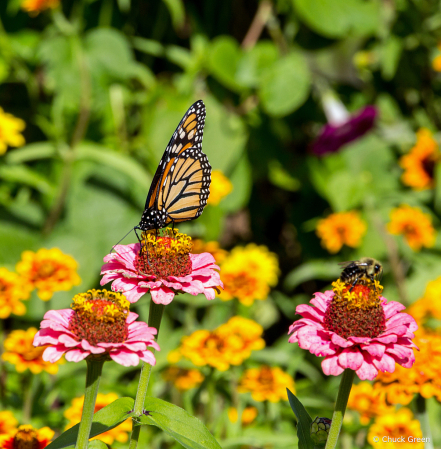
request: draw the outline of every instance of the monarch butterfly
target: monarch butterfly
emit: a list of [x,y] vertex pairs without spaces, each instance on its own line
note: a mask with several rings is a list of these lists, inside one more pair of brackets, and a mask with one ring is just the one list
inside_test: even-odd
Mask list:
[[170,140],[159,163],[147,196],[145,207],[140,223],[134,228],[143,231],[162,228],[171,223],[183,222],[195,219],[201,215],[206,204],[210,192],[211,174],[211,167],[206,156],[202,151],[202,141],[206,112],[204,102],[200,99],[190,107],[181,120]]

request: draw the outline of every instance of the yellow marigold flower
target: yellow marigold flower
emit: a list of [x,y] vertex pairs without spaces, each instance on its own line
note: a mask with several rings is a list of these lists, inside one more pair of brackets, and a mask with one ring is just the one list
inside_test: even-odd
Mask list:
[[7,319],[11,314],[20,315],[24,315],[26,311],[24,304],[21,301],[29,298],[32,287],[27,281],[16,274],[2,267],[0,269],[0,319]]
[[224,286],[224,291],[221,292],[220,299],[227,301],[236,298],[243,304],[248,306],[253,304],[254,300],[265,300],[269,293],[271,287],[276,285],[278,281],[279,271],[279,266],[277,256],[273,253],[269,251],[267,247],[253,244],[249,244],[245,247],[238,247],[234,248],[221,265],[222,279]]
[[384,392],[374,389],[371,383],[364,381],[358,384],[353,386],[351,390],[348,402],[348,408],[359,412],[361,424],[366,425],[368,424],[371,418],[393,412],[394,408],[388,405],[387,405]]
[[424,442],[417,442],[418,438],[422,439],[422,433],[419,421],[414,419],[411,411],[406,408],[402,408],[397,411],[385,415],[376,417],[374,423],[370,426],[368,434],[368,440],[375,449],[424,449]]
[[263,401],[267,400],[271,402],[278,402],[281,400],[287,400],[286,388],[295,393],[295,387],[292,377],[277,367],[263,366],[259,368],[254,368],[246,370],[241,379],[238,388],[238,392],[243,393],[251,393],[254,400],[259,401]]
[[402,178],[402,182],[416,190],[422,190],[434,187],[434,169],[441,156],[437,143],[428,129],[422,128],[417,133],[417,141],[408,154],[401,157],[399,162],[404,171]]
[[6,113],[0,106],[0,155],[5,153],[8,146],[17,147],[23,146],[25,144],[25,140],[21,133],[25,127],[25,123],[23,120],[13,116],[12,114]]
[[396,208],[391,211],[391,221],[388,225],[388,229],[391,234],[399,235],[403,235],[407,243],[414,251],[418,251],[423,247],[432,247],[435,242],[435,230],[432,224],[430,215],[422,212],[420,208],[403,205],[397,208]]
[[415,393],[419,393],[425,398],[435,397],[439,401],[441,401],[441,335],[419,329],[417,333],[414,341],[421,351],[414,351],[415,355],[415,364],[410,368],[404,368],[397,364],[394,373],[380,373],[377,377],[374,384],[374,388],[386,394],[387,401],[392,404],[409,404],[413,398]]
[[58,363],[45,362],[42,357],[43,353],[47,346],[39,347],[34,347],[33,344],[34,337],[37,332],[36,328],[32,327],[26,330],[15,330],[10,333],[4,342],[4,351],[2,355],[2,359],[14,365],[16,370],[21,373],[28,369],[34,374],[40,374],[43,370],[51,374],[56,374],[58,371]]
[[30,13],[38,14],[40,12],[46,9],[52,8],[53,9],[57,7],[60,3],[60,0],[23,0],[21,4],[21,8],[26,11]]
[[229,194],[230,194],[233,189],[233,186],[230,180],[219,170],[213,170],[211,174],[211,178],[210,193],[207,204],[218,205],[223,198]]
[[[131,423],[131,419],[127,419],[118,426],[99,435],[90,439],[98,439],[111,446],[115,440],[121,443],[126,443],[128,440],[128,432],[130,432],[132,427]],[[80,421],[84,402],[84,396],[78,398],[74,398],[71,403],[71,407],[64,411],[64,415],[69,421],[65,429],[66,430],[72,427]],[[98,393],[95,405],[94,413],[95,413],[111,403],[118,399],[118,395],[114,393],[103,394]]]
[[196,387],[202,383],[204,379],[204,377],[200,371],[195,369],[190,369],[180,368],[176,366],[171,366],[161,374],[165,381],[171,382],[175,385],[178,390],[182,391],[186,391]]
[[0,436],[0,449],[33,448],[43,449],[49,444],[55,433],[48,427],[44,427],[40,429],[36,429],[29,425],[21,425],[17,430],[12,431],[6,436]]
[[261,337],[264,329],[256,322],[240,317],[233,317],[226,323],[220,326],[213,331],[203,330],[199,330],[187,337],[183,337],[181,345],[179,349],[180,355],[189,359],[197,366],[202,366],[209,365],[221,371],[226,371],[232,365],[240,365],[245,359],[249,358],[252,350],[260,350],[265,346],[265,342]]
[[80,284],[81,280],[77,273],[77,269],[78,265],[74,258],[65,254],[57,247],[52,249],[41,249],[36,252],[28,251],[23,251],[21,261],[17,264],[16,269],[19,274],[38,290],[38,296],[45,301],[50,300],[54,292],[62,290],[68,291],[75,285]]
[[0,411],[0,437],[4,435],[7,435],[17,430],[18,421],[17,421],[11,411]]
[[322,246],[327,249],[330,253],[336,253],[342,248],[343,244],[353,248],[359,247],[361,240],[367,229],[366,223],[360,219],[358,212],[354,211],[334,213],[325,218],[318,221],[316,232],[321,241]]
[[192,239],[193,245],[192,254],[199,254],[207,252],[213,255],[217,264],[221,264],[227,256],[228,252],[220,247],[219,243],[215,241],[205,242],[200,239]]
[[[243,410],[241,420],[242,425],[246,426],[250,424],[254,421],[258,414],[258,412],[257,408],[252,406],[248,406]],[[229,420],[233,423],[236,423],[238,419],[238,412],[237,408],[231,406],[228,410],[228,416]]]

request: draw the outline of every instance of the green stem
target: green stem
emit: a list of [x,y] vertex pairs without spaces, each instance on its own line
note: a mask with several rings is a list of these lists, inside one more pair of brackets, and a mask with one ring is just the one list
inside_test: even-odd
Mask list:
[[429,419],[426,407],[426,399],[419,394],[418,394],[416,398],[417,417],[420,422],[423,435],[427,440],[424,445],[424,449],[432,449],[434,448],[433,444],[433,440],[430,426]]
[[[152,365],[144,362],[142,367],[135,401],[134,410],[137,416],[143,416],[145,399],[147,394]],[[157,329],[156,341],[157,341],[163,313],[165,306],[161,304],[156,304],[151,299],[149,314],[148,325]],[[134,420],[133,423],[133,428],[129,445],[129,449],[136,449],[138,443],[141,426],[134,426]],[[156,352],[152,347],[150,350],[154,353]]]
[[30,372],[26,372],[22,380],[23,390],[23,418],[24,422],[28,423],[31,419],[33,400],[32,388],[33,374]]
[[343,373],[339,389],[336,403],[332,419],[332,422],[327,441],[325,449],[333,449],[336,447],[342,424],[348,400],[355,374],[355,371],[350,369],[346,369]]
[[75,448],[78,449],[87,449],[89,437],[93,419],[96,399],[104,361],[98,360],[87,360],[86,388],[82,414],[77,440]]

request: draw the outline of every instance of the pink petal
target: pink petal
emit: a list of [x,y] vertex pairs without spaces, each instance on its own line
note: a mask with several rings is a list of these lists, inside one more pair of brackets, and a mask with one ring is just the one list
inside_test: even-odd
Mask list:
[[54,363],[59,360],[66,351],[66,348],[62,345],[59,345],[55,346],[47,347],[43,353],[43,360],[52,363]]
[[334,344],[343,348],[347,348],[348,347],[353,346],[353,344],[352,342],[345,339],[346,338],[341,337],[335,333],[333,333],[331,337],[331,340]]
[[88,351],[84,351],[80,349],[73,349],[75,350],[71,350],[66,353],[65,357],[67,361],[78,362],[83,360],[91,353]]
[[403,304],[400,303],[395,301],[392,301],[383,306],[383,309],[387,320],[402,310],[406,308]]
[[358,348],[354,349],[350,348],[351,349],[346,349],[341,352],[338,357],[338,363],[341,367],[345,368],[349,368],[355,371],[360,368],[364,360],[363,356]]
[[302,315],[304,318],[308,318],[315,321],[322,322],[323,322],[324,315],[325,314],[316,308],[305,304],[302,304],[296,307],[296,314]]
[[58,341],[68,348],[76,347],[81,345],[81,342],[78,341],[70,335],[65,333],[59,336]]
[[194,271],[203,267],[211,266],[209,267],[211,268],[213,267],[219,269],[219,267],[215,264],[215,260],[212,254],[208,253],[201,253],[199,254],[190,254],[190,258],[192,263],[192,267],[193,271]]
[[363,350],[368,352],[371,356],[375,357],[380,358],[384,355],[386,348],[386,346],[382,344],[376,343],[372,343],[365,345],[360,345]]
[[328,357],[324,360],[323,360],[321,364],[323,372],[327,375],[332,375],[336,376],[342,373],[345,370],[338,363],[338,355],[333,355],[335,356]]
[[147,350],[147,351],[142,352],[142,355],[140,356],[141,360],[155,367],[156,361],[154,354],[150,351]]
[[311,299],[311,303],[324,313],[325,313],[328,307],[328,306],[334,295],[334,291],[326,291],[325,293],[317,292],[314,294],[316,298]]
[[158,304],[162,304],[166,305],[170,303],[173,299],[175,295],[175,293],[171,290],[164,286],[158,289],[152,290],[151,291],[151,296],[154,303]]
[[137,353],[129,352],[131,351],[122,350],[118,350],[116,351],[111,351],[109,355],[112,359],[113,360],[123,366],[135,366],[139,364],[139,357]]
[[91,345],[88,341],[83,339],[81,342],[81,346],[83,350],[87,351],[93,354],[97,354],[104,353],[105,351],[105,349],[103,348]]
[[364,352],[363,353],[364,360],[361,366],[357,371],[356,369],[356,373],[361,380],[372,380],[378,375],[378,371],[375,367],[372,362],[372,358],[368,353]]
[[395,361],[392,357],[387,354],[384,354],[382,358],[380,359],[373,358],[372,360],[373,364],[379,371],[386,372],[394,372],[395,368]]

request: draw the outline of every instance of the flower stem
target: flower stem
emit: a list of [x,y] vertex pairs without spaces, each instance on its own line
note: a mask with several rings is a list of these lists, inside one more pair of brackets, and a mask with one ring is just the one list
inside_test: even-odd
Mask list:
[[[134,411],[140,417],[144,411],[144,404],[147,393],[152,366],[149,364],[144,362],[142,367],[136,396],[135,400]],[[148,325],[157,329],[156,341],[158,338],[159,330],[165,305],[161,304],[156,304],[151,299],[149,314]],[[135,449],[138,443],[141,426],[133,426],[129,448],[130,449]],[[155,349],[151,348],[149,349],[155,354]]]
[[422,396],[419,393],[416,398],[417,417],[420,422],[421,427],[423,435],[423,437],[427,439],[424,445],[425,449],[434,449],[432,435],[430,427],[429,419],[426,407],[426,399]]
[[336,403],[332,419],[332,422],[327,441],[325,449],[333,449],[336,447],[342,424],[348,400],[355,374],[355,371],[349,369],[345,369],[343,373],[339,389]]
[[86,387],[83,408],[76,445],[75,449],[87,449],[88,443],[94,412],[96,399],[104,361],[98,360],[86,360],[87,362]]

